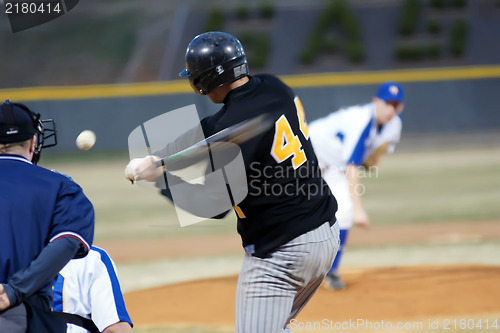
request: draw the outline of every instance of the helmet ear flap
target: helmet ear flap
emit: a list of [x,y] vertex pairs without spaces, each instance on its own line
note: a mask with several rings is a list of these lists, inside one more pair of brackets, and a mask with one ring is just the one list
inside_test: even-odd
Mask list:
[[235,81],[245,76],[249,75],[248,66],[246,61],[246,57],[239,57],[241,58],[234,59],[223,64],[212,68],[198,75],[194,75],[195,73],[190,74],[189,79],[191,85],[195,92],[199,94],[206,95],[221,85]]
[[189,81],[191,86],[196,93],[202,95],[206,95],[206,92],[202,89],[200,85],[200,81],[202,80],[202,76],[200,75],[199,75],[195,77],[191,76],[189,77]]

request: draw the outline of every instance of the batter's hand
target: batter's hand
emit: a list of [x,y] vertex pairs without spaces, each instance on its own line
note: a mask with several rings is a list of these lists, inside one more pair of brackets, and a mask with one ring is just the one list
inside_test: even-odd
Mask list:
[[155,166],[155,162],[160,160],[160,158],[154,155],[150,155],[143,158],[136,158],[131,160],[128,164],[125,169],[125,177],[133,184],[135,181],[144,180],[151,182],[154,182],[157,178],[163,174],[163,168]]
[[354,209],[354,212],[353,221],[355,225],[368,229],[371,227],[368,215],[365,210],[361,207],[356,209]]
[[0,311],[6,310],[6,309],[10,307],[10,301],[6,293],[5,292],[3,284],[0,284]]

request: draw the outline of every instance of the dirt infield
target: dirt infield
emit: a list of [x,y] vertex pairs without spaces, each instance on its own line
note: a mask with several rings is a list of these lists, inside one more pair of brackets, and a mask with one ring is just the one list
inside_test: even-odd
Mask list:
[[[417,327],[416,331],[425,332],[430,320],[436,318],[460,319],[479,318],[497,318],[500,324],[500,266],[478,265],[440,265],[408,266],[403,263],[386,267],[351,267],[341,269],[348,287],[346,291],[336,292],[321,287],[292,327],[292,331],[304,331],[296,328],[306,328],[310,325],[323,323],[338,324],[360,320],[395,323],[400,320],[415,320],[423,325],[422,329]],[[125,293],[125,302],[134,323],[139,332],[230,332],[234,324],[234,299],[237,280],[236,275],[174,284],[162,287]],[[438,243],[496,242],[500,237],[500,221],[483,221],[471,223],[466,222],[378,227],[374,228],[369,232],[355,229],[349,243],[353,247],[364,245],[372,246],[375,252],[378,245],[398,244],[402,245],[419,244],[423,246]],[[154,242],[135,244],[129,242],[126,247],[111,243],[104,246],[121,262],[157,257],[184,258],[195,257],[209,248],[211,255],[241,252],[238,235],[214,235],[172,240],[164,244]],[[145,327],[163,327],[158,330],[141,329]],[[130,251],[135,247],[141,247],[143,251]],[[324,327],[318,330],[304,330],[308,332],[324,331]],[[341,328],[345,332],[354,331]],[[213,329],[204,330],[205,326]]]
[[[500,283],[500,267],[476,266],[460,266],[438,267],[400,267],[353,270],[343,273],[349,289],[339,292],[330,291],[322,287],[297,319],[295,327],[305,327],[306,323],[328,321],[341,322],[360,319],[373,321],[420,320],[426,323],[431,318],[475,318],[482,315],[500,315]],[[126,294],[125,300],[136,325],[155,325],[162,326],[175,324],[206,325],[229,327],[234,324],[234,297],[237,277],[228,277],[184,283]]]
[[[429,223],[402,225],[377,226],[367,230],[359,228],[352,228],[349,237],[349,247],[361,246],[424,244],[457,242],[466,241],[500,240],[500,220],[488,220],[490,221]],[[98,246],[104,247],[114,260],[119,263],[134,261],[148,261],[169,258],[186,258],[200,256],[212,256],[232,254],[242,254],[241,239],[235,231],[234,233],[215,235],[198,235],[191,237],[172,238],[168,239],[118,240],[113,240],[102,243],[97,242]]]

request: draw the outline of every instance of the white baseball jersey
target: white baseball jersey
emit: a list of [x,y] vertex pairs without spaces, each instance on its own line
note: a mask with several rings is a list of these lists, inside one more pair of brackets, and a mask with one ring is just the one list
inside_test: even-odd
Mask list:
[[376,123],[375,107],[373,103],[364,105],[354,106],[334,112],[323,118],[318,119],[310,123],[309,128],[312,143],[325,179],[338,202],[338,209],[336,216],[341,229],[346,230],[353,225],[353,206],[350,193],[349,185],[344,173],[348,164],[362,165],[363,161],[369,156],[380,146],[385,143],[389,143],[387,150],[391,154],[400,138],[402,126],[402,120],[398,115],[379,129]]
[[[71,260],[61,271],[54,286],[54,311],[66,312],[79,315],[79,316],[90,319],[94,322],[100,331],[111,325],[121,321],[132,323],[126,309],[117,277],[116,270],[114,263],[104,250],[93,246],[85,258]],[[68,324],[68,328],[67,332],[76,333],[87,333],[88,331],[76,325]]]
[[335,168],[343,171],[348,164],[362,165],[363,161],[378,147],[385,142],[390,142],[388,152],[393,152],[395,144],[399,141],[402,126],[400,117],[395,117],[389,122],[379,129],[376,123],[375,107],[373,103],[363,105],[357,105],[334,112],[323,118],[318,119],[310,123],[309,127],[312,143],[320,165],[323,168]]

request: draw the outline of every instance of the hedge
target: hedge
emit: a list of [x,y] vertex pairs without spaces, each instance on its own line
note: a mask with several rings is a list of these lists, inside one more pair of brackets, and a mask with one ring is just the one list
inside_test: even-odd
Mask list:
[[249,64],[250,67],[261,68],[265,67],[267,64],[271,48],[271,37],[266,33],[256,33],[245,31],[239,33],[237,37],[244,46]]
[[446,0],[431,0],[430,2],[432,7],[441,9],[445,7],[446,5]]
[[249,18],[249,10],[247,6],[241,5],[242,6],[238,6],[235,10],[235,15],[236,19],[241,20],[245,20]]
[[461,8],[466,6],[467,4],[467,0],[451,0],[451,4],[452,6]]
[[465,52],[466,42],[468,27],[466,22],[462,19],[457,19],[454,23],[452,28],[450,42],[450,50],[453,56],[461,56]]
[[403,4],[402,11],[399,19],[398,26],[398,33],[401,35],[406,36],[414,34],[416,30],[421,7],[420,0],[405,0]]
[[395,56],[398,60],[409,61],[415,61],[422,60],[426,54],[426,50],[424,46],[420,44],[398,44],[395,49],[394,54],[395,52]]
[[427,49],[427,54],[430,58],[435,59],[439,58],[441,55],[441,46],[437,44],[431,44],[433,45],[429,45]]
[[222,10],[218,9],[214,9],[209,12],[207,19],[205,23],[205,31],[219,31],[223,30],[224,23],[225,19],[225,12]]
[[[344,44],[342,48],[348,60],[352,62],[359,62],[364,60],[365,56],[359,25],[355,16],[345,0],[331,0],[326,6],[320,15],[315,26],[311,32],[305,46],[300,53],[300,62],[304,64],[311,64],[319,53],[323,51],[333,53],[339,49],[339,43]],[[338,42],[334,38],[327,35],[328,29],[337,25],[342,35],[342,41]]]
[[441,24],[438,19],[429,19],[427,23],[427,30],[430,34],[435,35],[439,34],[441,32],[442,28]]
[[275,8],[273,4],[269,1],[262,2],[259,8],[259,16],[265,19],[270,19],[274,17],[275,15]]

